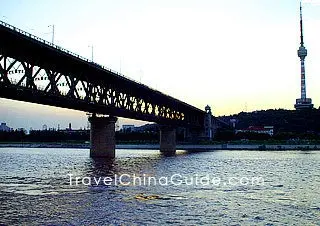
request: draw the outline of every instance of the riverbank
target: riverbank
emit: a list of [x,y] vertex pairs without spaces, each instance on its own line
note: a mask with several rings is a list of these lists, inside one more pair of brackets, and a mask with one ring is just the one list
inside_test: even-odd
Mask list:
[[[180,145],[178,144],[176,148],[178,150],[208,151],[213,150],[272,150],[320,150],[320,144],[305,145],[293,144],[289,144],[291,145],[285,144],[270,145],[258,144],[219,144],[209,145],[211,144],[206,145],[196,144],[195,145],[187,144]],[[62,148],[85,149],[89,149],[91,144],[85,143],[0,143],[0,148],[6,148],[10,147],[17,148]],[[117,144],[115,149],[140,149],[159,150],[159,144]]]

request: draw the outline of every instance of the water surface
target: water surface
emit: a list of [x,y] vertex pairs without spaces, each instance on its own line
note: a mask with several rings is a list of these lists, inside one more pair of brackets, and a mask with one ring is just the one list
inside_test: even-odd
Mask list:
[[[0,153],[0,224],[53,225],[85,225],[89,224],[144,225],[176,224],[183,225],[320,225],[320,152],[314,151],[217,151],[197,153],[178,152],[177,156],[171,157],[164,157],[154,150],[117,150],[117,157],[115,161],[89,159],[89,150],[65,149],[37,149],[1,148]],[[161,177],[170,177],[176,173],[188,178],[200,177],[208,175],[222,179],[220,185],[187,184],[162,186],[158,184],[149,186],[117,185],[89,185],[70,186],[68,173],[78,177],[112,177],[123,174],[142,176]],[[264,184],[256,185],[228,184],[228,178],[243,178],[260,177],[264,179]]]

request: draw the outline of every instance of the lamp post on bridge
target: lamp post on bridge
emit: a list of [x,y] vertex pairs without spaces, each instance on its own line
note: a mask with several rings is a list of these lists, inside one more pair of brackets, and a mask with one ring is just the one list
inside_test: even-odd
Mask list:
[[7,20],[9,19],[5,16],[2,16],[3,19]]
[[93,45],[91,45],[87,46],[91,48],[91,60],[93,63]]
[[55,28],[54,24],[50,25],[47,27],[52,27],[52,44],[54,44],[54,38]]

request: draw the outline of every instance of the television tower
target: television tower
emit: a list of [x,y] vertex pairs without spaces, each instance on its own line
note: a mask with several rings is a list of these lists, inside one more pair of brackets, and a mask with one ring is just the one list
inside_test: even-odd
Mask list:
[[296,104],[294,105],[295,109],[311,109],[313,108],[312,99],[306,97],[306,91],[305,72],[305,66],[304,61],[305,63],[305,58],[307,55],[307,50],[304,45],[303,34],[303,27],[302,10],[301,1],[300,4],[300,46],[298,50],[298,57],[300,58],[301,66],[301,98],[297,99],[296,100]]

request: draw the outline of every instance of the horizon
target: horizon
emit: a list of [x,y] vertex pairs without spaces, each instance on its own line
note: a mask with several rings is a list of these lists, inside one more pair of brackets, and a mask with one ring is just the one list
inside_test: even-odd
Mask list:
[[[80,129],[87,130],[89,125],[88,122],[86,125],[78,127],[77,128],[73,126],[71,122],[66,123],[65,125],[58,122],[49,127],[47,123],[42,124],[41,127],[37,128],[32,128],[34,127],[27,128],[19,126],[15,127],[10,126],[7,122],[3,121],[0,121],[0,124],[4,123],[10,128],[14,130],[23,129],[27,131],[34,130],[43,130],[43,126],[45,126],[49,129],[56,129],[60,128],[60,130],[64,130],[69,128],[69,123],[70,123],[71,123],[72,129],[73,130],[78,130]],[[125,126],[129,125],[133,125],[134,127],[138,127],[143,126],[149,124],[158,124],[155,122],[142,121],[138,120],[124,118],[118,117],[116,117],[122,120],[121,123],[117,122],[119,129],[122,129],[125,124]],[[233,113],[228,115],[224,115],[214,116],[217,117],[229,117],[238,115],[242,113],[246,113],[251,114],[256,112],[267,111],[281,111],[279,110],[288,111],[297,111],[294,109],[275,108],[271,108],[269,109],[260,109],[249,111],[242,111],[237,113]],[[320,110],[320,106],[319,108],[314,108],[310,110]],[[55,108],[59,108],[60,107],[53,107]],[[41,104],[37,104],[35,105],[39,105]],[[35,103],[30,103],[33,104]],[[69,110],[71,109],[66,109]],[[73,111],[75,110],[70,110]]]
[[[0,11],[1,20],[46,40],[51,41],[52,35],[49,25],[55,24],[55,44],[90,59],[92,49],[86,46],[93,45],[94,61],[103,65],[196,107],[202,109],[208,104],[211,108],[214,116],[231,115],[241,112],[282,108],[293,110],[295,99],[299,98],[300,82],[300,63],[296,52],[299,46],[299,1],[262,1],[256,2],[248,0],[240,3],[233,0],[224,2],[196,1],[168,1],[147,3],[139,1],[134,5],[124,0],[116,3],[97,1],[92,3],[71,1],[66,4],[75,8],[74,12],[59,8],[62,2],[49,2],[38,4],[25,1],[12,1],[4,3]],[[53,127],[71,124],[76,128],[85,127],[87,123],[86,113],[82,112],[10,100],[0,98],[0,120],[15,128],[42,128],[43,124]],[[318,43],[320,32],[315,28],[320,26],[319,1],[303,1],[304,30],[305,44],[309,54],[306,59],[306,72],[307,94],[318,109],[320,99],[316,95],[320,78],[315,77],[320,67],[315,63],[320,57],[320,47]],[[121,119],[119,125],[128,124],[141,125],[147,123],[135,120]],[[58,17],[51,12],[46,12],[49,8],[62,14]],[[103,30],[107,23],[112,29]],[[107,31],[113,31],[111,37]],[[83,27],[88,28],[84,32]],[[84,19],[82,14],[87,15]],[[211,26],[212,30],[206,28]]]

